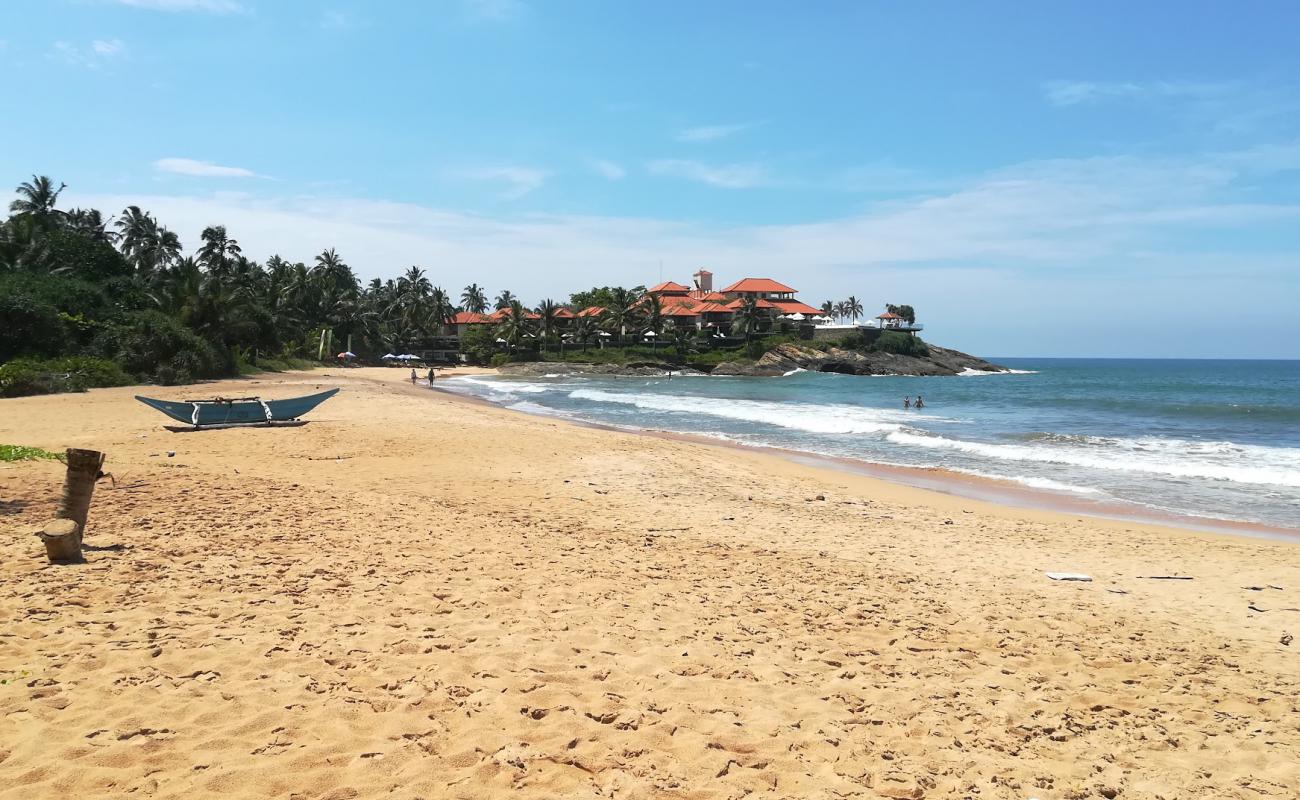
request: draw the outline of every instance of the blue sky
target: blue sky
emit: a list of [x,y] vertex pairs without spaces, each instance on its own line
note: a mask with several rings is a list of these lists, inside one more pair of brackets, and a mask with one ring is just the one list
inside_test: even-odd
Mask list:
[[202,226],[224,222],[249,254],[305,260],[333,245],[363,278],[391,277],[415,263],[456,291],[471,280],[534,302],[595,284],[681,280],[705,266],[725,282],[751,274],[784,280],[814,304],[854,294],[871,310],[889,302],[913,304],[936,342],[989,355],[1300,356],[1300,3],[1015,3],[543,2],[500,0],[323,4],[264,0],[50,0],[9,4],[0,27],[0,71],[10,88],[0,96],[0,178],[14,185],[36,171],[68,183],[67,202],[112,212],[140,203],[193,247]]

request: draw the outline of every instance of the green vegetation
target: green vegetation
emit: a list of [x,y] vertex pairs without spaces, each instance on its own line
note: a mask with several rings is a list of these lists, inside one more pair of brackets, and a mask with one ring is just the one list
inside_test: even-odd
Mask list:
[[866,348],[872,351],[919,357],[929,356],[929,349],[925,342],[919,338],[906,333],[895,331],[884,331]]
[[54,359],[42,359],[26,357],[12,360],[0,365],[0,397],[15,397],[29,395],[84,391],[93,388],[128,385],[134,381],[120,365],[110,360],[86,356],[68,356]]
[[39,448],[5,444],[0,444],[0,462],[12,462],[28,460],[57,460],[61,458],[60,454],[55,453]]

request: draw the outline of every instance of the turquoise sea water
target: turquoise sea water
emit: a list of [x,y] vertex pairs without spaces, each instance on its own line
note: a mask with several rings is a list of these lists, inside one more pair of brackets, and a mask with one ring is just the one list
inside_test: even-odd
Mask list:
[[[954,377],[867,377],[800,372],[777,378],[677,377],[528,378],[464,377],[440,382],[444,388],[522,410],[632,428],[680,432],[891,465],[934,467],[1002,479],[1081,500],[1124,504],[1178,514],[1300,528],[1300,361],[1000,359],[1017,374],[983,374]],[[902,398],[921,394],[926,408],[904,410]]]

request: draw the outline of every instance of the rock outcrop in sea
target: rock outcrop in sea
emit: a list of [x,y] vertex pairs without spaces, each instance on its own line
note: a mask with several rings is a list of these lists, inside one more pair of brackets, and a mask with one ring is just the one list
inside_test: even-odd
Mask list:
[[715,375],[758,376],[779,376],[796,369],[862,375],[952,376],[971,370],[986,372],[1006,372],[1007,368],[965,353],[929,344],[927,356],[900,355],[884,352],[864,352],[857,350],[833,347],[824,351],[810,347],[793,344],[782,344],[767,352],[755,362],[723,362],[710,372]]
[[[707,372],[714,375],[764,377],[779,376],[798,369],[861,375],[953,376],[972,370],[984,372],[1006,372],[1007,368],[964,353],[929,344],[927,356],[901,355],[883,352],[863,352],[851,349],[833,347],[826,350],[790,343],[778,345],[754,362],[743,361],[723,362]],[[645,361],[622,364],[600,364],[565,362],[531,362],[508,364],[499,368],[503,374],[522,376],[566,375],[575,374],[655,376],[668,373],[701,374],[701,370],[665,362]]]

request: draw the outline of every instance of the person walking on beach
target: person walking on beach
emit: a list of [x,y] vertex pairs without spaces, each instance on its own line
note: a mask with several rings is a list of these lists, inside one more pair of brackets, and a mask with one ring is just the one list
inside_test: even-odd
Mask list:
[[418,379],[416,370],[413,367],[411,370],[410,377],[412,384],[415,385]]
[[435,371],[433,367],[430,367],[428,371],[428,385],[432,388],[435,378]]
[[916,409],[920,409],[924,407],[924,403],[922,397],[918,394],[914,405]]
[[910,409],[911,403],[910,397],[905,396],[904,401],[904,409]]

